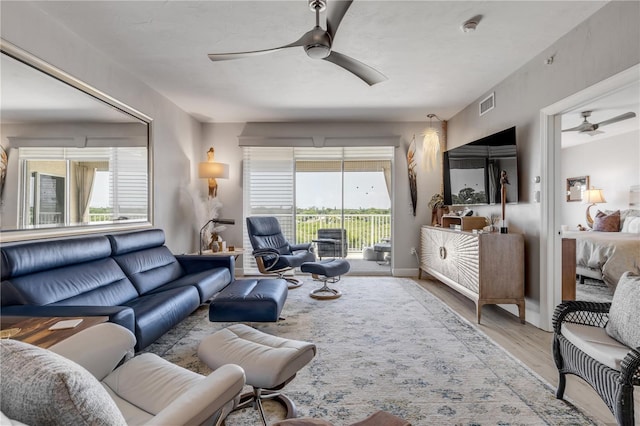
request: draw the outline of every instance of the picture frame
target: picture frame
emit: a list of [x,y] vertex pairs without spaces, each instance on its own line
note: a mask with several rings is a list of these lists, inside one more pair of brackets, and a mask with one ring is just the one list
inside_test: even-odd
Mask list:
[[589,188],[589,176],[580,176],[578,177],[572,177],[566,179],[566,202],[581,202],[583,192]]

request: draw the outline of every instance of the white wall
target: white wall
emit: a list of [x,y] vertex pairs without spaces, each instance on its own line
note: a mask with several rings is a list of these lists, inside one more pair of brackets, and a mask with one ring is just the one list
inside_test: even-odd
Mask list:
[[185,218],[189,212],[175,208],[180,189],[196,178],[194,159],[200,157],[201,126],[199,122],[136,77],[132,75],[40,10],[30,2],[0,2],[0,34],[2,38],[141,112],[153,119],[152,127],[154,178],[154,225],[165,230],[168,247],[177,253],[194,250],[197,246],[196,234],[191,232],[191,226]]
[[[415,133],[417,149],[419,153],[422,146],[422,134],[427,126],[427,122],[385,123],[333,123],[324,122],[320,123],[267,123],[258,124],[251,122],[251,135],[267,137],[277,135],[295,136],[340,135],[347,137],[390,135],[400,135],[400,146],[395,150],[394,165],[392,210],[393,214],[393,274],[400,276],[417,275],[418,265],[416,258],[409,253],[411,247],[420,248],[418,228],[431,221],[431,211],[427,205],[433,194],[440,192],[441,180],[441,167],[428,171],[423,168],[421,157],[418,156],[417,184],[418,188],[418,204],[415,218],[412,212],[409,189],[406,154],[408,146]],[[242,243],[242,148],[238,146],[238,138],[246,127],[243,123],[203,124],[203,142],[201,148],[201,157],[205,158],[205,153],[211,145],[215,147],[217,161],[230,164],[230,180],[218,179],[219,191],[219,198],[224,205],[220,217],[236,218],[236,226],[230,226],[224,231],[225,239],[236,246]]]
[[[629,186],[640,185],[640,130],[623,134],[568,148],[562,150],[561,169],[562,182],[566,182],[567,177],[589,176],[591,187],[602,189],[607,202],[591,208],[591,216],[595,217],[597,210],[620,210],[629,208]],[[586,226],[586,205],[579,202],[565,202],[562,205],[561,213],[562,223],[574,228],[579,224]]]
[[[540,249],[541,215],[540,205],[533,200],[534,191],[542,189],[542,185],[533,183],[531,179],[541,174],[540,113],[541,109],[640,62],[640,27],[636,19],[640,14],[640,2],[613,1],[605,6],[585,21],[536,56],[521,68],[475,101],[451,119],[449,123],[449,147],[455,147],[515,125],[517,130],[519,181],[519,204],[507,207],[507,216],[510,231],[525,234],[527,311],[533,313],[532,318],[539,312],[540,290],[542,285],[540,271]],[[478,102],[491,92],[495,92],[496,108],[480,117],[478,113]],[[482,216],[498,212],[499,206],[479,209]],[[545,59],[555,54],[553,64],[545,65]]]

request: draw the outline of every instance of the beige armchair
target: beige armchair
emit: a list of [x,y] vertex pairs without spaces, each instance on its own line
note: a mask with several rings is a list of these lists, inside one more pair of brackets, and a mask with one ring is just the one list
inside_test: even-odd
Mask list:
[[[224,365],[206,377],[173,364],[153,354],[147,353],[130,358],[135,344],[135,338],[129,330],[110,322],[86,329],[46,350],[20,342],[2,341],[2,412],[8,417],[27,424],[39,424],[41,415],[51,424],[203,425],[220,424],[235,405],[245,382],[244,372],[238,365]],[[53,400],[48,400],[42,395],[52,395]]]

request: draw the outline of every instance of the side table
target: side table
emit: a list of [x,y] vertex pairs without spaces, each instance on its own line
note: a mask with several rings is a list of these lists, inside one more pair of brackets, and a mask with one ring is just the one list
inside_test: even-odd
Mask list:
[[[108,321],[108,316],[74,317],[38,317],[16,316],[0,316],[0,329],[5,330],[15,328],[20,330],[9,338],[32,344],[43,348],[47,348],[83,330],[98,324],[103,323]],[[62,320],[82,319],[81,323],[72,328],[53,330],[48,328]]]

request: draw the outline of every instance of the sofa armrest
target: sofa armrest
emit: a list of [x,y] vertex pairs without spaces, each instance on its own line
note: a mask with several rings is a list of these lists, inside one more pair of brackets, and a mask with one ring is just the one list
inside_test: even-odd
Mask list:
[[606,303],[579,301],[565,301],[557,306],[554,312],[552,322],[555,333],[560,334],[561,326],[563,322],[569,322],[573,323],[599,327],[605,327],[608,321],[608,313],[612,303]]
[[11,306],[2,306],[2,315],[28,316],[37,317],[70,317],[93,316],[109,316],[109,322],[117,324],[133,332],[135,331],[135,315],[133,309],[129,307],[119,306],[73,306],[51,305],[36,306],[30,305],[15,305]]
[[213,416],[235,398],[242,390],[245,383],[245,376],[242,368],[233,364],[227,364],[219,368],[207,376],[195,386],[173,401],[155,416],[147,425],[178,425],[201,424]]
[[123,359],[133,355],[136,339],[133,333],[124,327],[110,323],[102,323],[81,331],[48,348],[52,351],[79,364],[90,372],[100,381],[116,368]]
[[228,256],[210,256],[206,255],[176,255],[175,257],[183,268],[187,274],[200,272],[215,268],[226,268],[230,270],[232,282],[235,278],[234,274],[235,270],[235,257],[231,254]]

